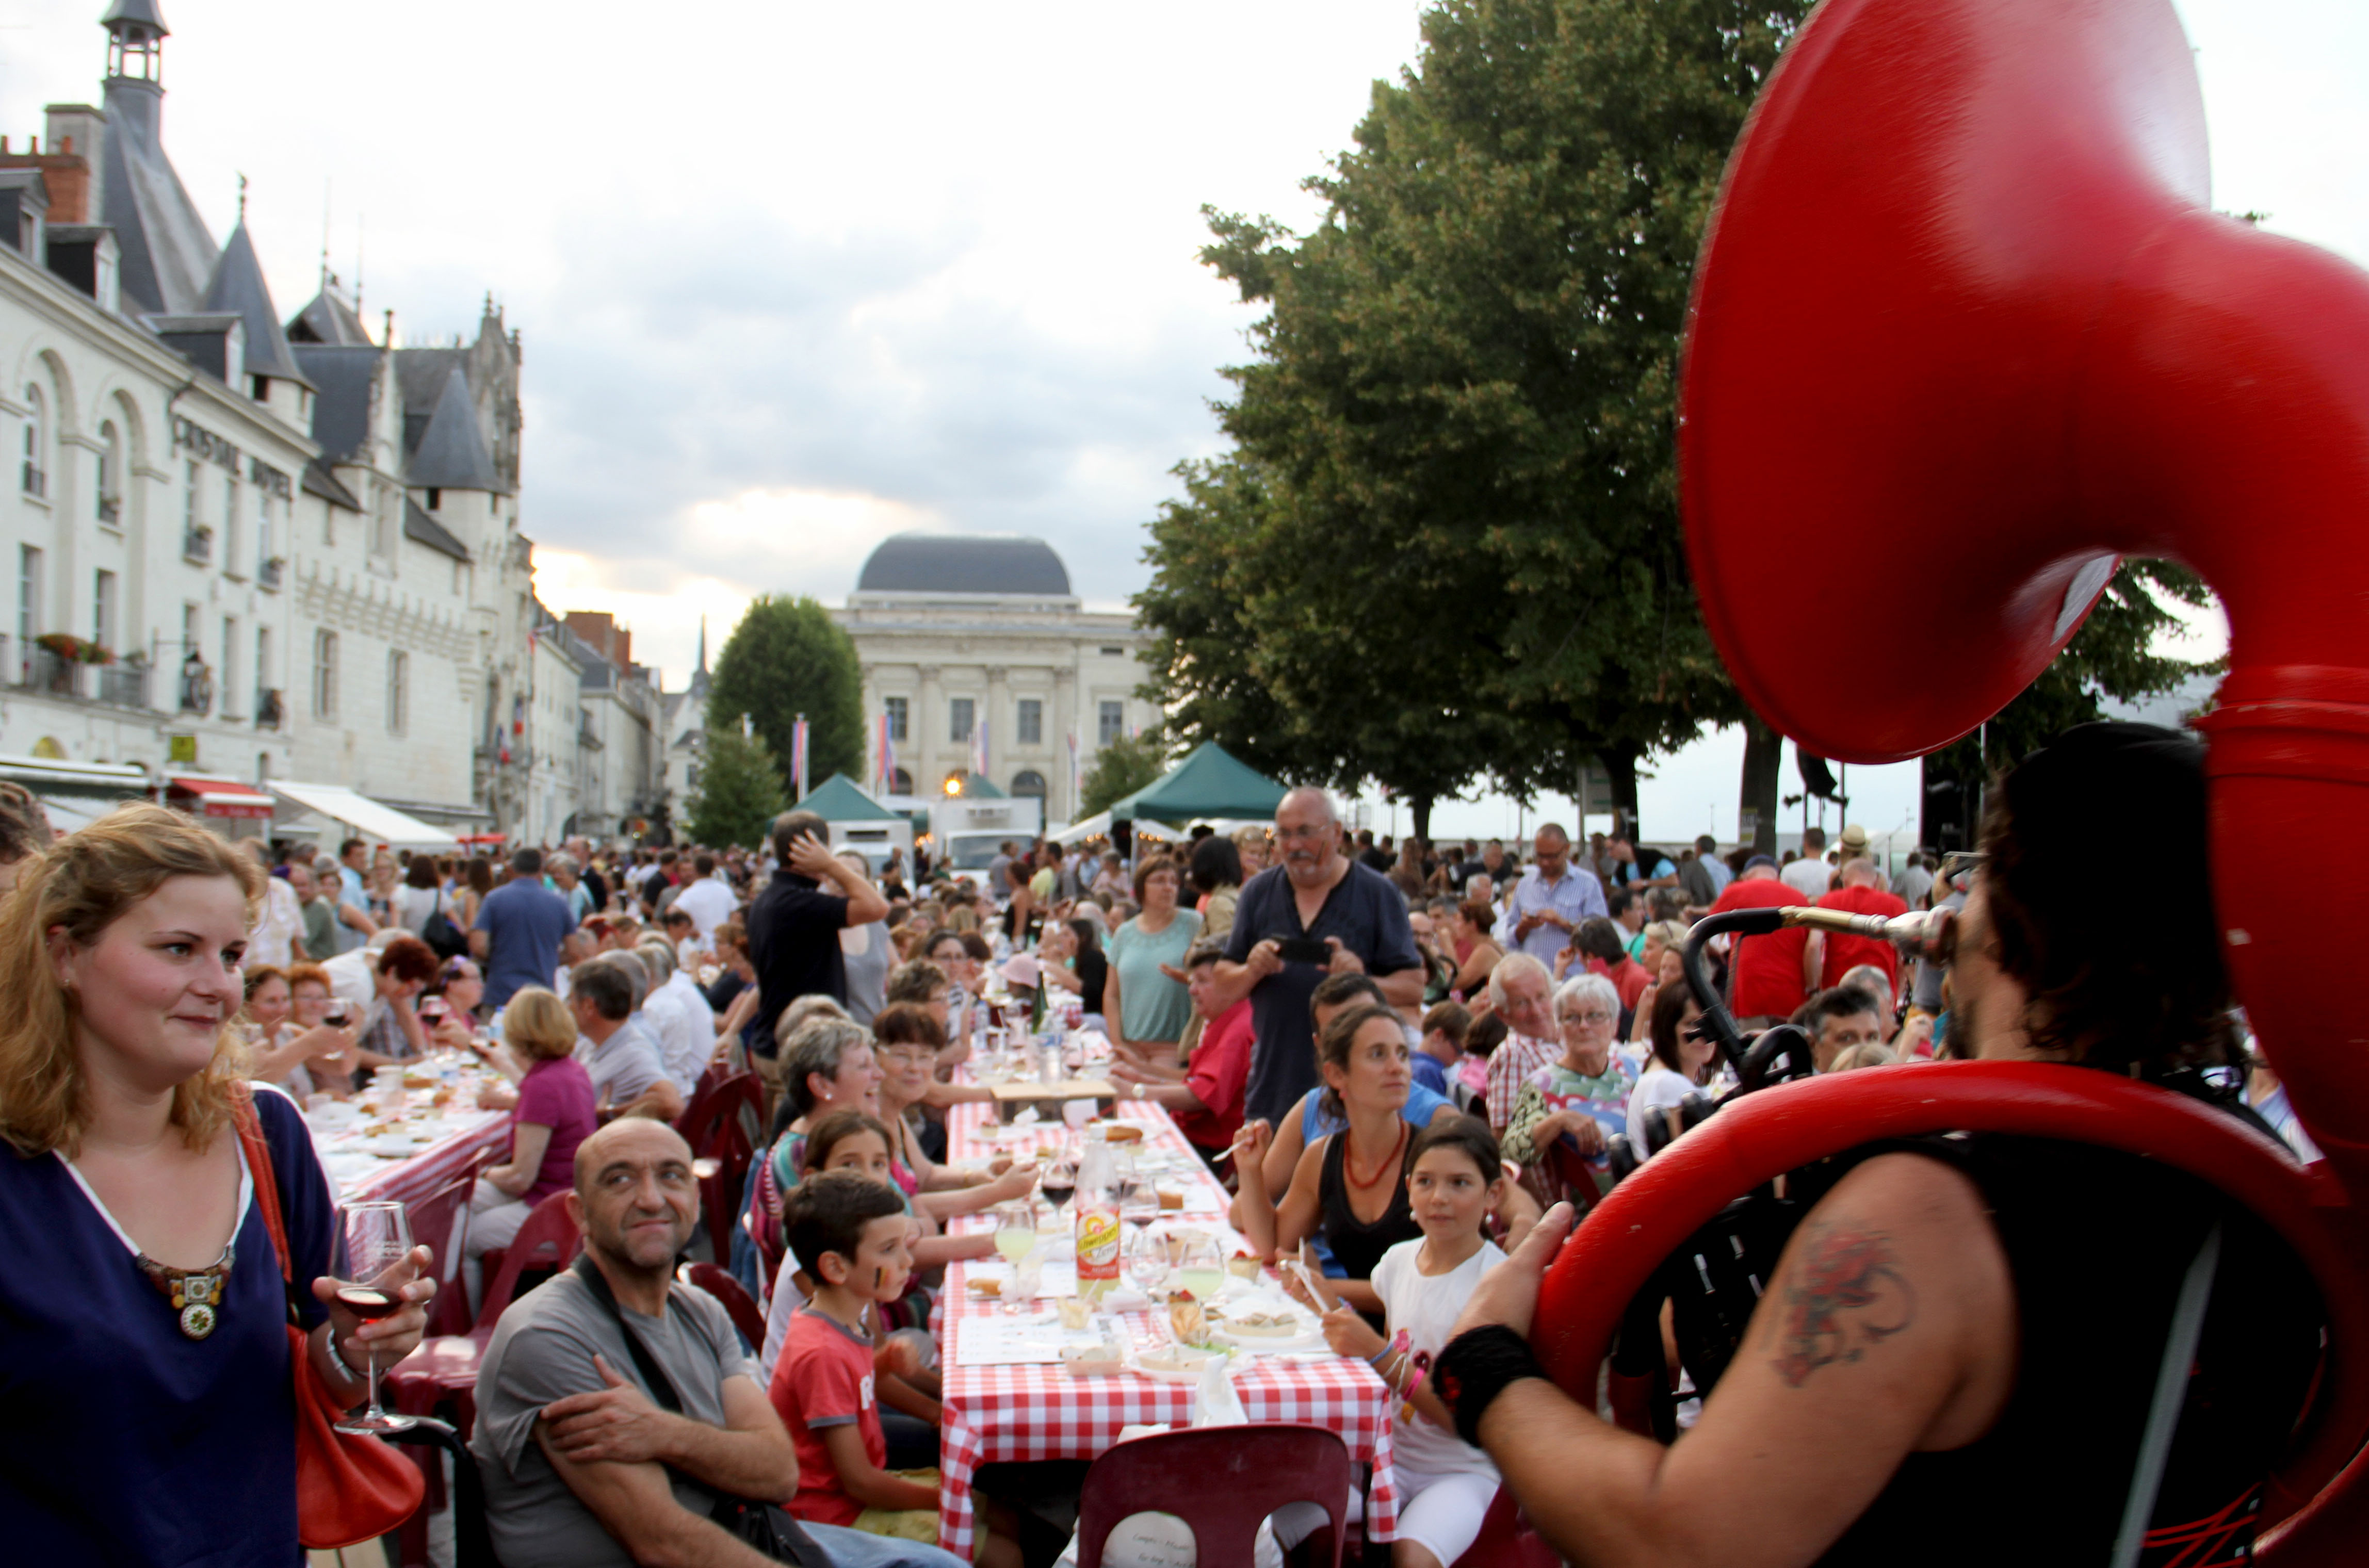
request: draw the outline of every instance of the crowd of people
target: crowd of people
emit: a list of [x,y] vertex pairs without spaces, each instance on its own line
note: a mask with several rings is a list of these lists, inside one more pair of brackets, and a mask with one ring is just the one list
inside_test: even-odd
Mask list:
[[[1324,792],[1291,790],[1266,826],[1136,853],[1013,841],[979,879],[831,849],[821,819],[790,812],[758,849],[521,848],[506,857],[406,853],[353,840],[319,857],[223,841],[159,807],[130,807],[54,844],[31,798],[0,788],[0,1216],[20,1264],[0,1285],[15,1385],[58,1384],[72,1432],[1,1438],[0,1532],[45,1561],[177,1561],[183,1538],[239,1562],[293,1559],[294,1477],[243,1456],[286,1414],[257,1391],[286,1384],[292,1342],[328,1388],[359,1398],[358,1360],[399,1357],[419,1341],[436,1272],[422,1253],[386,1272],[399,1309],[366,1322],[337,1303],[333,1200],[298,1108],[349,1096],[373,1070],[441,1049],[474,1051],[495,1070],[480,1103],[510,1114],[508,1149],[477,1177],[456,1288],[480,1295],[480,1261],[558,1194],[584,1230],[586,1260],[511,1304],[482,1364],[474,1437],[494,1540],[508,1565],[765,1561],[722,1523],[725,1506],[775,1505],[835,1563],[936,1563],[938,1347],[927,1329],[944,1265],[990,1250],[948,1222],[1033,1193],[1036,1169],[947,1162],[946,1110],[986,1093],[957,1072],[1001,1024],[1064,1013],[1108,1038],[1116,1094],[1162,1104],[1233,1195],[1232,1225],[1322,1320],[1334,1350],[1368,1360],[1409,1409],[1398,1456],[1402,1568],[1447,1568],[1470,1549],[1502,1474],[1520,1491],[1528,1474],[1432,1374],[1476,1312],[1505,1322],[1505,1265],[1529,1286],[1579,1207],[1683,1137],[1734,1083],[1682,971],[1690,926],[1711,913],[1805,904],[1882,917],[1941,906],[1980,918],[1980,871],[1919,853],[1879,864],[1857,826],[1780,858],[1705,840],[1665,849],[1542,825],[1526,844],[1398,842],[1347,830]],[[1962,972],[1902,961],[1887,941],[1798,928],[1706,944],[1715,986],[1745,1031],[1798,1024],[1820,1075],[1967,1055],[1981,1036]],[[704,1082],[747,1071],[762,1084],[764,1130],[723,1265],[767,1314],[762,1344],[744,1344],[713,1298],[674,1278],[701,1218],[692,1150],[674,1126]],[[1009,1568],[1059,1542],[1078,1468],[1005,1466],[978,1473],[980,1561]],[[283,1310],[249,1196],[267,1181],[280,1196],[299,1288]],[[219,1303],[211,1342],[155,1313],[156,1292]],[[100,1506],[92,1487],[169,1476],[138,1516]],[[258,1125],[272,1162],[256,1170],[221,1133],[242,1116]],[[2247,1093],[2281,1133],[2300,1138],[2266,1072]],[[63,1387],[120,1389],[95,1409]]]

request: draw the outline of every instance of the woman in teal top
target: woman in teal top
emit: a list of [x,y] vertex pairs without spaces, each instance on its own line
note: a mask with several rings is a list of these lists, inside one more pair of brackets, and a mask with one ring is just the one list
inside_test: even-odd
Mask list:
[[1141,913],[1123,925],[1109,940],[1103,1012],[1116,1047],[1139,1059],[1172,1067],[1176,1064],[1177,1046],[1192,1015],[1187,987],[1163,971],[1163,966],[1181,974],[1186,953],[1202,926],[1199,915],[1178,907],[1180,875],[1176,863],[1163,854],[1150,854],[1139,864],[1133,884]]

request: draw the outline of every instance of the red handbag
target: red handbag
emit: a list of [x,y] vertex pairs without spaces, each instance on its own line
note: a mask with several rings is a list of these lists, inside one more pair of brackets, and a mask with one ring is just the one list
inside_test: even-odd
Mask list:
[[333,1425],[346,1413],[311,1363],[308,1332],[298,1322],[296,1287],[270,1153],[250,1096],[242,1084],[234,1104],[236,1126],[256,1179],[255,1191],[280,1263],[289,1304],[288,1333],[294,1385],[298,1532],[301,1544],[309,1549],[337,1549],[377,1539],[396,1529],[420,1508],[425,1497],[425,1476],[416,1464],[374,1436],[338,1433]]

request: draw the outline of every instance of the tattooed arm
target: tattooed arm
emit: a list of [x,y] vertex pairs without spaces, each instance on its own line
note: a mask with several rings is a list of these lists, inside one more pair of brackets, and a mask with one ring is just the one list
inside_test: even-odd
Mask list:
[[[1989,1430],[2012,1387],[2016,1340],[2014,1300],[2008,1269],[1975,1189],[1947,1165],[1905,1153],[1870,1160],[1836,1186],[1792,1237],[1737,1356],[1694,1428],[1670,1449],[1608,1425],[1542,1380],[1515,1384],[1495,1401],[1482,1425],[1482,1441],[1541,1534],[1580,1568],[1794,1568],[1813,1562],[1871,1502],[1908,1452],[1960,1448]],[[1551,1224],[1482,1284],[1459,1327],[1500,1321],[1527,1333],[1538,1279],[1565,1228]]]

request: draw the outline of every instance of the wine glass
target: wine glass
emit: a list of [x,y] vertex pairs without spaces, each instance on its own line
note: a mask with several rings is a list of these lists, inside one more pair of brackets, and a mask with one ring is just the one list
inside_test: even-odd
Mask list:
[[[397,1202],[349,1201],[339,1206],[348,1272],[353,1283],[340,1283],[334,1293],[338,1303],[359,1318],[372,1322],[399,1310],[405,1302],[397,1290],[375,1282],[407,1256],[413,1246],[405,1207]],[[417,1425],[416,1417],[387,1414],[381,1406],[375,1346],[365,1345],[370,1394],[367,1410],[335,1424],[338,1431],[360,1434],[383,1433],[406,1430]]]
[[1066,1160],[1057,1159],[1045,1172],[1040,1184],[1040,1192],[1052,1206],[1058,1226],[1066,1205],[1075,1192],[1076,1171]]
[[1156,1187],[1149,1181],[1139,1178],[1127,1181],[1121,1188],[1119,1206],[1122,1219],[1137,1228],[1139,1231],[1146,1230],[1160,1214],[1160,1203]]
[[1204,1303],[1213,1300],[1223,1288],[1226,1278],[1222,1257],[1216,1239],[1205,1236],[1191,1236],[1184,1239],[1179,1272],[1179,1285],[1197,1300]]
[[1138,1231],[1129,1245],[1126,1261],[1128,1276],[1138,1288],[1156,1301],[1169,1272],[1168,1238],[1147,1231]]
[[994,1247],[1011,1266],[1012,1287],[1007,1292],[1002,1310],[1009,1316],[1024,1310],[1017,1297],[1021,1263],[1037,1244],[1035,1210],[1032,1203],[1015,1202],[999,1206],[995,1211]]

